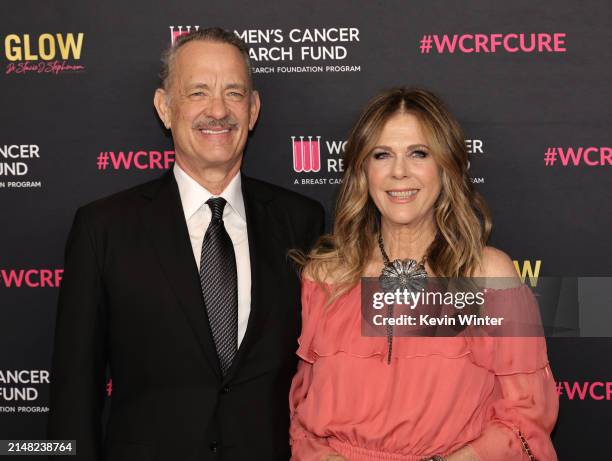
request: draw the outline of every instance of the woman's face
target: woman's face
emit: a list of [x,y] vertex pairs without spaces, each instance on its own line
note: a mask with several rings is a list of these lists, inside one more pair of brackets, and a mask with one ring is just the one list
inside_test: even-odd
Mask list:
[[410,113],[398,112],[387,121],[374,148],[367,159],[366,170],[370,195],[381,214],[382,220],[388,224],[405,225],[425,224],[429,220],[433,221],[433,206],[441,190],[440,170],[431,153],[431,149],[416,116]]

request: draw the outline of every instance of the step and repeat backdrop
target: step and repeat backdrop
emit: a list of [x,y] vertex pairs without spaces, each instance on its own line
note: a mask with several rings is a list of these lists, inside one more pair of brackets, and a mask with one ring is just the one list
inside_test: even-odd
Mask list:
[[[22,0],[0,4],[0,214],[0,439],[43,439],[49,406],[48,394],[57,294],[62,278],[63,248],[77,206],[161,175],[175,162],[172,141],[156,116],[152,101],[158,78],[160,52],[180,35],[198,28],[219,26],[232,30],[249,44],[255,81],[263,102],[260,120],[247,145],[244,173],[318,199],[332,215],[335,194],[343,172],[343,152],[349,129],[367,100],[380,90],[399,85],[419,85],[435,91],[445,99],[466,130],[472,180],[492,208],[494,220],[493,244],[510,254],[521,277],[536,290],[542,277],[606,277],[611,275],[612,116],[612,4],[605,0],[529,2],[356,0],[312,1],[223,1],[182,0],[170,2],[126,1],[87,2]],[[582,334],[548,339],[548,349],[560,399],[560,416],[552,438],[562,460],[585,459],[610,449],[609,432],[612,416],[612,340],[605,334]],[[102,391],[112,400],[111,380]],[[612,288],[603,278],[602,289]]]

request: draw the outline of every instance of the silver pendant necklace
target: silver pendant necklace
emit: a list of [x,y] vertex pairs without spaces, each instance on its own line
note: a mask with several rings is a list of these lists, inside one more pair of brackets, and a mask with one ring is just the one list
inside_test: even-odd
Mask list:
[[[383,290],[392,292],[398,290],[419,291],[424,288],[426,284],[427,274],[425,267],[426,256],[425,254],[419,262],[413,259],[406,259],[402,260],[398,259],[391,261],[385,250],[381,231],[378,237],[378,242],[384,263],[383,269],[379,277],[379,281]],[[392,348],[393,340],[393,326],[387,323],[386,328],[386,332],[388,347],[387,365],[391,363]],[[394,303],[387,305],[387,312],[388,318],[393,317],[393,311]]]

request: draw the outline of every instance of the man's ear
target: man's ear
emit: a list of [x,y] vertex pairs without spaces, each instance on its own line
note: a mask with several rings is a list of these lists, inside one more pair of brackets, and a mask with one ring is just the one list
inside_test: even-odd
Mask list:
[[251,93],[250,109],[249,126],[249,130],[252,130],[255,125],[259,115],[260,107],[260,101],[259,94],[255,89]]
[[157,111],[158,115],[166,128],[167,129],[171,129],[171,113],[170,108],[168,102],[168,93],[163,88],[159,88],[155,91],[154,100],[154,105]]

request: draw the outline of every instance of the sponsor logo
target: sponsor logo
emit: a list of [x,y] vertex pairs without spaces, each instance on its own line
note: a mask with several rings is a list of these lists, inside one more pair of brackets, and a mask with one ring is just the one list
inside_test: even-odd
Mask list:
[[0,189],[5,188],[42,188],[42,182],[37,180],[25,180],[30,171],[30,163],[35,161],[40,158],[40,146],[33,144],[5,144],[0,146]]
[[49,385],[49,370],[0,370],[0,413],[47,413],[50,409],[46,406],[33,405],[39,398],[39,385]]
[[320,136],[316,136],[316,140],[312,141],[312,136],[308,136],[306,141],[302,135],[297,140],[295,136],[292,136],[293,158],[293,168],[295,172],[316,172],[320,171]]
[[[352,51],[361,44],[360,29],[356,27],[330,27],[320,28],[267,29],[248,29],[234,30],[235,34],[243,40],[249,47],[249,54],[252,64],[252,73],[259,74],[326,73],[361,72],[361,65],[352,61]],[[195,30],[199,30],[199,26],[170,26],[171,43],[175,42],[176,38]]]
[[39,35],[21,34],[7,34],[4,39],[4,47],[5,57],[8,62],[4,73],[18,75],[27,74],[57,74],[84,72],[85,66],[79,63],[82,53],[85,34],[81,32],[77,33],[43,33]]
[[592,146],[590,147],[547,147],[544,153],[544,163],[545,167],[561,166],[562,167],[576,167],[580,166],[595,167],[612,166],[612,147],[598,147]]
[[[258,74],[316,73],[361,72],[361,65],[351,61],[351,50],[360,44],[360,30],[356,27],[329,27],[327,28],[294,28],[289,30],[281,29],[248,29],[234,32],[250,46],[249,54],[253,63],[258,64],[253,66],[253,73]],[[267,65],[270,63],[290,63],[287,65]]]
[[96,166],[99,171],[116,170],[128,170],[132,169],[141,170],[165,170],[170,168],[173,164],[175,160],[175,152],[166,150],[162,151],[133,150],[131,151],[103,151],[99,152],[96,158]]
[[[321,136],[316,135],[298,136],[291,136],[292,160],[293,171],[301,176],[305,175],[307,177],[294,178],[294,185],[309,185],[338,184],[342,183],[341,174],[344,170],[344,161],[342,155],[346,146],[346,141],[322,141]],[[322,156],[323,150],[326,154],[324,158]]]
[[565,53],[567,50],[565,41],[566,33],[511,33],[505,34],[497,33],[487,34],[477,33],[475,34],[425,34],[420,38],[418,48],[421,54],[455,54],[465,54],[520,53],[531,54],[554,53]]

